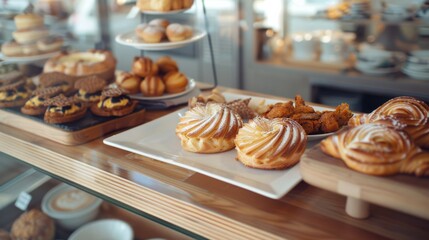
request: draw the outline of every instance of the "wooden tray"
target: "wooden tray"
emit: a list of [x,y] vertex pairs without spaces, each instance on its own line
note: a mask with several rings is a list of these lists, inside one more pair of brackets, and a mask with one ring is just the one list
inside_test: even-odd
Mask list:
[[48,124],[43,121],[43,116],[31,116],[20,113],[20,108],[8,108],[0,109],[0,123],[20,129],[65,145],[76,145],[81,144],[102,136],[108,133],[119,129],[131,127],[144,123],[144,114],[145,110],[139,103],[133,113],[122,117],[100,117],[93,114],[88,110],[85,117],[77,121],[71,123],[57,124]]
[[343,195],[347,196],[346,211],[350,216],[357,218],[365,218],[369,216],[369,203],[375,204],[400,211],[426,219],[429,219],[429,177],[417,177],[410,175],[398,175],[386,177],[381,177],[368,175],[351,170],[344,164],[342,160],[336,159],[326,155],[321,151],[318,144],[304,154],[300,163],[300,170],[304,181],[317,187]]

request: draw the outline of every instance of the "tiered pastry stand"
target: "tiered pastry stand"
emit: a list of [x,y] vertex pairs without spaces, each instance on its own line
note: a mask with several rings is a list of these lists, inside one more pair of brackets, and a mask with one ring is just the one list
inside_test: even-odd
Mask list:
[[[213,50],[213,46],[211,36],[209,30],[209,26],[206,8],[205,4],[205,0],[201,0],[204,17],[205,27],[205,31],[201,31],[194,29],[194,34],[192,38],[183,41],[175,42],[148,43],[145,43],[141,40],[132,32],[117,35],[115,38],[116,42],[122,45],[130,46],[143,51],[154,51],[174,49],[186,46],[187,45],[193,43],[202,39],[207,35],[210,53],[213,75],[213,85],[210,87],[202,89],[200,90],[210,90],[216,87],[218,83],[214,55]],[[187,10],[186,8],[182,10],[166,12],[162,12],[146,11],[142,12],[143,16],[146,14],[153,15],[160,14],[158,15],[177,14]]]
[[370,213],[370,203],[393,209],[426,219],[429,219],[429,209],[428,205],[429,199],[429,179],[426,177],[418,177],[407,175],[384,176],[382,177],[367,175],[350,169],[344,164],[342,160],[336,159],[326,155],[321,151],[318,144],[301,157],[300,166],[300,170],[304,181],[315,186],[347,197],[347,200],[345,209],[346,213],[352,217],[362,219],[369,217]]

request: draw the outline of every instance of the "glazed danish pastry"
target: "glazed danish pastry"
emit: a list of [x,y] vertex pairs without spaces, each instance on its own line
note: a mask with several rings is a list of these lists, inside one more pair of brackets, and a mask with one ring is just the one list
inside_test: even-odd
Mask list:
[[182,147],[187,151],[201,153],[213,153],[227,151],[235,147],[234,140],[236,135],[243,124],[241,117],[224,105],[210,103],[204,106],[199,105],[186,112],[184,116],[180,118],[179,122],[176,127],[176,135],[180,138]]
[[390,175],[400,173],[414,174],[418,176],[429,175],[429,153],[423,151],[413,143],[412,139],[404,132],[387,125],[374,123],[369,123],[348,130],[329,137],[321,142],[321,148],[323,152],[336,158],[342,159],[348,167],[357,171],[373,175]]
[[235,140],[237,155],[237,159],[245,165],[249,167],[264,169],[281,169],[293,166],[299,161],[301,156],[305,151],[307,140],[307,135],[302,127],[294,120],[287,118],[265,119],[267,118],[256,117],[244,125],[240,130]]
[[351,128],[362,124],[378,122],[387,117],[394,119],[400,124],[404,124],[406,126],[402,129],[407,132],[414,140],[417,145],[423,148],[429,149],[429,106],[424,102],[411,97],[402,96],[391,99],[379,107],[369,114],[364,114],[356,115],[349,120],[348,124]]

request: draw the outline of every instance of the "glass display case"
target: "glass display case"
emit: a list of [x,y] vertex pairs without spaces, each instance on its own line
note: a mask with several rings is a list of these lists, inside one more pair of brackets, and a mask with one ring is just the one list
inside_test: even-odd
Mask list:
[[[292,97],[296,94],[301,94],[305,99],[334,106],[344,101],[353,103],[353,110],[366,112],[371,111],[376,104],[370,104],[378,99],[384,100],[401,95],[408,95],[429,101],[427,77],[423,72],[427,70],[428,38],[426,31],[429,25],[425,14],[428,4],[421,0],[403,2],[391,0],[379,1],[346,1],[262,0],[253,2],[246,10],[253,14],[245,18],[249,25],[254,26],[251,33],[245,32],[244,68],[251,73],[245,73],[245,81],[244,88],[254,90],[258,89],[278,95]],[[261,84],[259,79],[267,79],[271,84]]]

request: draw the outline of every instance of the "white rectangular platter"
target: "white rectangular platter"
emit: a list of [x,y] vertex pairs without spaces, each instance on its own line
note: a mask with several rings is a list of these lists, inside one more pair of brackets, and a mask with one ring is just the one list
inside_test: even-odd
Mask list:
[[[262,170],[250,168],[245,166],[236,160],[236,150],[234,149],[223,153],[207,154],[201,154],[188,152],[182,149],[179,138],[175,135],[175,129],[180,117],[186,112],[187,108],[182,109],[150,122],[128,130],[103,140],[105,144],[138,154],[157,160],[188,169],[237,186],[273,199],[278,199],[283,196],[302,180],[299,170],[298,164],[289,169],[281,170]],[[240,95],[228,93],[223,94],[228,101],[241,98],[249,98],[249,96]],[[256,97],[252,97],[251,104],[257,104],[264,99]],[[265,99],[265,104],[272,104],[280,100]],[[324,110],[323,108],[315,107],[316,110]]]

